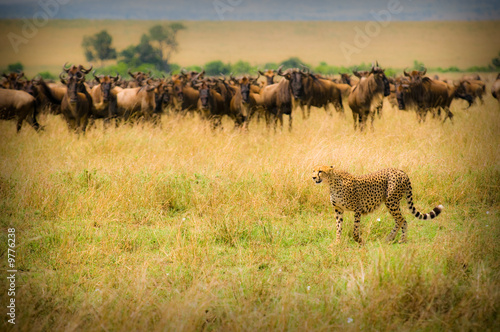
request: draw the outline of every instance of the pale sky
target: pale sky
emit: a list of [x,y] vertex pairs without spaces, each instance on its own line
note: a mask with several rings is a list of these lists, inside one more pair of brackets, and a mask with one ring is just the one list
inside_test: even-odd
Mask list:
[[374,13],[388,10],[392,7],[402,9],[390,17],[392,20],[411,21],[440,20],[500,20],[500,0],[445,0],[441,1],[429,0],[312,0],[308,1],[298,0],[141,0],[0,0],[0,18],[30,18],[44,11],[52,18],[129,19],[201,20],[333,20],[337,21],[372,20]]

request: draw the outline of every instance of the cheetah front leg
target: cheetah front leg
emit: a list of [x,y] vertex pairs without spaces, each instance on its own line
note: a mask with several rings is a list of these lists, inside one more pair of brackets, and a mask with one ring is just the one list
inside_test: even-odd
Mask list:
[[360,228],[361,212],[355,212],[354,217],[354,224],[353,237],[356,242],[361,243],[360,234]]
[[336,239],[335,243],[337,244],[340,243],[341,237],[342,228],[343,218],[343,210],[339,208],[335,208],[336,218]]

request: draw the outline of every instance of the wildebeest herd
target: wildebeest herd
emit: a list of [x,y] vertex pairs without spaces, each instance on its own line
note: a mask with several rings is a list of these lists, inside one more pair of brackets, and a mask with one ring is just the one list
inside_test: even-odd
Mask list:
[[[113,119],[117,126],[121,123],[151,122],[158,125],[162,114],[181,114],[197,113],[212,124],[214,128],[220,127],[222,118],[226,116],[233,120],[236,127],[246,128],[252,119],[265,119],[267,124],[276,127],[278,122],[283,126],[283,115],[289,115],[289,129],[292,130],[292,110],[297,107],[301,109],[303,118],[309,118],[311,106],[322,108],[331,115],[330,104],[340,113],[344,114],[343,102],[347,101],[354,117],[354,129],[364,130],[370,118],[372,130],[375,115],[381,116],[384,99],[400,110],[415,110],[419,122],[424,121],[428,112],[439,119],[444,112],[443,122],[453,117],[450,107],[451,102],[458,98],[466,100],[471,106],[477,98],[482,104],[485,91],[485,84],[478,75],[465,76],[458,81],[445,81],[425,76],[427,70],[404,72],[404,76],[389,79],[377,62],[367,71],[353,71],[354,77],[345,73],[338,78],[326,77],[311,72],[307,67],[258,71],[256,76],[244,75],[237,77],[207,77],[205,71],[199,72],[181,70],[179,74],[154,78],[150,73],[127,71],[131,78],[125,79],[119,75],[98,75],[89,67],[64,64],[59,83],[47,82],[39,76],[29,80],[21,73],[4,73],[0,86],[0,119],[7,120],[16,119],[18,133],[25,119],[36,131],[42,128],[36,119],[39,111],[46,109],[55,114],[63,116],[72,131],[85,133],[89,123],[101,118],[106,127]],[[491,87],[491,95],[500,101],[500,73]],[[86,80],[92,74],[93,79]]]

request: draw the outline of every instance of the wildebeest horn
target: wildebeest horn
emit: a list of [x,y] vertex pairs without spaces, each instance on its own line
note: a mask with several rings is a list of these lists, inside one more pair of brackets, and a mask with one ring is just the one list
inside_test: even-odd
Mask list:
[[376,60],[376,67],[379,67],[378,60]]
[[63,64],[63,69],[67,74],[71,68],[71,66],[67,68],[66,67],[66,66],[68,62],[65,62],[64,66]]
[[282,69],[283,65],[282,65],[277,69],[276,73],[281,76],[283,76],[282,73]]
[[353,71],[353,73],[356,77],[361,78],[361,76],[358,72],[357,69],[353,69],[352,73]]
[[258,74],[260,75],[264,75],[264,73],[260,70],[258,70]]
[[59,76],[60,79],[62,83],[67,84],[67,81],[65,77],[63,76],[64,74],[62,71]]
[[426,74],[427,70],[424,66],[424,70],[419,73],[422,75],[422,76]]
[[410,75],[406,72],[406,68],[403,70],[404,76],[410,77]]
[[127,72],[131,77],[135,78],[135,75],[130,71],[130,67],[127,71]]
[[304,71],[302,72],[306,73],[310,73],[310,69],[306,66],[302,64],[299,65],[303,68]]
[[82,73],[87,74],[93,69],[93,65],[91,64],[90,63],[90,67],[89,69],[85,69],[81,64],[80,67],[81,69],[80,70]]
[[96,72],[96,70],[93,70],[92,74],[94,78],[97,78],[95,74]]

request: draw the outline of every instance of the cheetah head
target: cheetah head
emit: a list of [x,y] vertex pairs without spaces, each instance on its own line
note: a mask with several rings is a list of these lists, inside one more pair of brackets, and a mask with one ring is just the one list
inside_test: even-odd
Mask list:
[[327,172],[333,168],[332,166],[318,166],[313,169],[313,174],[312,179],[317,183],[315,184],[320,184],[327,173]]

